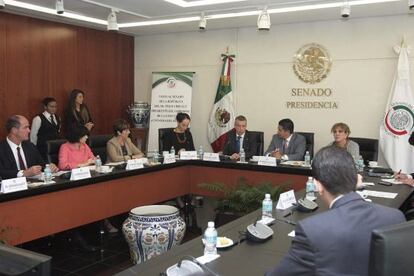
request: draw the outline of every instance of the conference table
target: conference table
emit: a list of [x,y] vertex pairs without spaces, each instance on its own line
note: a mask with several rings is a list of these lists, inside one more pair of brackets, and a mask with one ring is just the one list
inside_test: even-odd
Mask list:
[[[295,226],[291,224],[305,218],[327,210],[319,198],[315,199],[319,206],[316,211],[309,213],[294,212],[290,215],[286,217],[282,216],[287,212],[283,212],[274,210],[272,215],[278,219],[271,226],[274,232],[273,238],[262,243],[257,243],[246,240],[240,235],[240,231],[245,231],[247,226],[255,222],[261,215],[261,210],[255,211],[249,214],[218,228],[218,236],[230,238],[237,244],[227,249],[218,250],[219,258],[211,262],[206,264],[208,268],[219,275],[262,275],[280,262],[282,258],[287,252],[291,244],[291,238],[287,235],[294,230]],[[202,256],[204,248],[200,237],[194,239],[144,263],[136,265],[121,272],[115,275],[123,276],[136,275],[159,275],[169,267],[174,265],[187,256],[198,257]],[[382,186],[377,184],[374,186],[365,188],[369,190],[385,192],[398,193],[397,197],[393,199],[374,197],[369,197],[373,202],[394,208],[398,208],[402,206],[411,195],[413,189],[406,185],[402,185]],[[380,178],[375,178],[365,177],[364,181],[371,182],[378,182]],[[296,198],[304,197],[304,190],[296,191]]]
[[182,195],[193,194],[208,196],[216,196],[219,194],[197,187],[201,183],[221,182],[226,185],[235,185],[238,179],[242,177],[254,184],[269,182],[274,185],[287,184],[296,191],[304,188],[307,178],[311,173],[308,168],[302,168],[285,166],[269,167],[250,163],[244,164],[233,162],[213,162],[198,160],[186,160],[168,164],[157,165],[135,170],[116,170],[107,174],[93,173],[91,178],[75,181],[55,178],[56,183],[27,189],[22,191],[4,194],[0,194],[0,229],[7,229],[0,238],[14,245],[29,241],[130,211],[134,207],[162,202]]

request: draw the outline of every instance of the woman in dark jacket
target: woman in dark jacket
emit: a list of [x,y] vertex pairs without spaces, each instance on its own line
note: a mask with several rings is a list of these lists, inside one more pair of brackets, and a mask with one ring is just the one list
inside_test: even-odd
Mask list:
[[163,149],[169,151],[173,146],[177,154],[183,150],[188,151],[194,151],[195,149],[191,132],[189,131],[188,127],[191,120],[189,115],[186,113],[178,113],[176,116],[177,126],[170,131],[164,134],[163,141]]
[[89,111],[87,107],[84,103],[84,92],[78,89],[75,89],[70,92],[69,105],[66,110],[65,117],[65,126],[67,132],[74,128],[83,126],[87,128],[89,132],[90,132],[94,125]]

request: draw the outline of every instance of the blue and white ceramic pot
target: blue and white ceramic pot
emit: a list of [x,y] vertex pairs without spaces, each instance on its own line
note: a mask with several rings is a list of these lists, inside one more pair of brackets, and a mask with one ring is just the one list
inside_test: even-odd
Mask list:
[[180,244],[184,236],[186,228],[185,221],[179,216],[179,211],[176,207],[165,205],[150,205],[135,208],[131,210],[128,217],[123,224],[123,231],[125,238],[129,245],[130,249],[131,259],[135,264],[144,262],[169,250],[174,246]]

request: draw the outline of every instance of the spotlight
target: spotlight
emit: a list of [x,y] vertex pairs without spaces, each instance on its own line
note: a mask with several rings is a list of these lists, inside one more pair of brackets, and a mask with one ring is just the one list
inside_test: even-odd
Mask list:
[[207,21],[205,17],[204,12],[203,12],[200,17],[199,28],[201,30],[205,30],[207,23]]
[[344,18],[348,18],[350,15],[351,11],[351,7],[348,1],[346,0],[343,3],[342,7],[341,5],[341,16]]
[[118,31],[119,29],[117,21],[116,13],[115,10],[112,9],[109,15],[108,14],[107,30],[110,31]]
[[3,9],[5,6],[5,1],[4,0],[0,0],[0,9]]
[[408,0],[408,5],[410,10],[414,10],[414,0]]
[[64,5],[63,0],[56,0],[56,5],[55,3],[56,11],[59,14],[63,14],[64,12]]
[[266,30],[264,31],[269,31],[270,29],[271,24],[270,17],[267,11],[267,10],[266,6],[261,13],[259,15],[257,22],[257,26],[259,31]]

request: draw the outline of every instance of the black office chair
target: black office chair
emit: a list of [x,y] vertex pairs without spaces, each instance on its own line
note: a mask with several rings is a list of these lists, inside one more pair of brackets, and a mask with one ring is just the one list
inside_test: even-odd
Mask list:
[[255,155],[259,156],[263,156],[264,150],[264,132],[256,131],[250,131],[248,132],[255,136],[256,136],[257,149],[256,150]]
[[57,140],[52,140],[46,141],[47,150],[46,154],[47,160],[44,161],[47,161],[49,163],[53,163],[57,165],[59,160],[59,154],[60,146],[66,142],[68,140],[63,139],[59,139]]
[[306,141],[306,151],[310,151],[309,152],[312,159],[314,155],[314,133],[312,132],[296,132],[294,133],[299,134],[305,137]]
[[360,153],[364,160],[365,164],[368,164],[369,161],[377,161],[378,159],[378,139],[364,138],[350,137],[349,139],[355,142],[359,145]]
[[413,275],[414,269],[414,263],[412,260],[412,253],[414,246],[414,221],[407,222],[382,228],[383,229],[377,229],[372,232],[369,267],[369,276],[380,276]]
[[[164,151],[163,146],[164,134],[171,131],[171,130],[175,128],[159,128],[158,131],[158,141],[159,149],[159,153],[162,153]],[[168,151],[171,149],[164,149]]]
[[102,161],[102,164],[105,164],[107,159],[106,145],[109,140],[114,136],[112,135],[95,135],[89,137],[88,144],[95,156],[99,155]]

